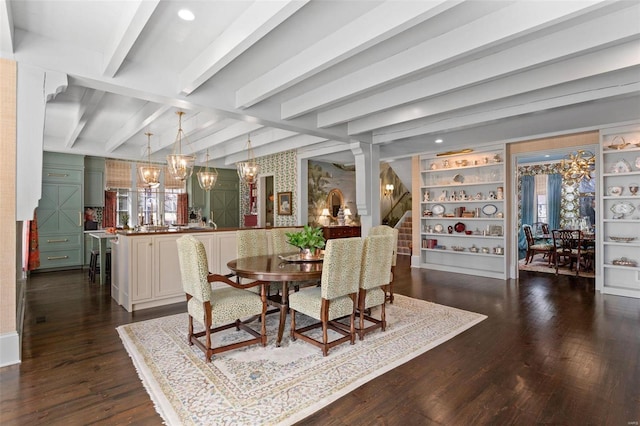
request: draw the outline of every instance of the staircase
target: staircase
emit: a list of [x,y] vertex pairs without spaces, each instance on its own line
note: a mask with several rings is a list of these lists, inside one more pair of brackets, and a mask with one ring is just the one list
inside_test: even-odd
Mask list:
[[412,235],[412,221],[410,215],[405,215],[400,223],[396,226],[399,232],[398,235],[398,244],[397,251],[398,255],[411,255]]

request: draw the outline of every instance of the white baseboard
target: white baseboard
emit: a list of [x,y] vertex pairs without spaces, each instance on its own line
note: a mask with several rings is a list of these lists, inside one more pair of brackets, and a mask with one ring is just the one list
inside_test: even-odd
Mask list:
[[0,335],[0,367],[3,367],[15,364],[19,364],[21,362],[20,357],[20,339],[18,333],[14,331],[14,332],[5,333]]
[[411,267],[420,267],[421,265],[421,259],[420,255],[412,255],[411,258]]

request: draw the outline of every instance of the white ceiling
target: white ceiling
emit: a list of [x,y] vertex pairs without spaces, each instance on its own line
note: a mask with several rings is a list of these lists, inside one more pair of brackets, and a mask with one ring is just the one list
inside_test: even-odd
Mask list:
[[[1,56],[68,75],[68,86],[47,104],[44,134],[44,150],[139,160],[145,157],[146,131],[152,132],[152,158],[160,162],[170,152],[177,133],[177,109],[186,111],[183,122],[188,142],[182,152],[196,152],[202,163],[206,148],[218,167],[230,166],[244,158],[249,133],[257,157],[293,148],[320,160],[353,163],[349,142],[379,143],[382,160],[406,157],[413,154],[498,141],[508,141],[591,128],[640,118],[640,3],[636,1],[400,1],[182,1],[132,0],[122,1],[0,0]],[[193,11],[196,20],[187,23],[176,16],[180,7]],[[444,138],[443,145],[434,145],[435,138]]]

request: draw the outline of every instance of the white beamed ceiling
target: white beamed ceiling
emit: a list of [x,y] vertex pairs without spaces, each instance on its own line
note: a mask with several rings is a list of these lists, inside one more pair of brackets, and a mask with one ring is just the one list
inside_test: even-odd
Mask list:
[[[144,159],[147,131],[152,133],[152,159],[161,162],[172,149],[178,122],[176,111],[184,110],[183,125],[187,140],[182,152],[196,153],[201,164],[207,150],[216,167],[232,167],[235,162],[245,159],[248,134],[258,157],[295,148],[308,157],[335,162],[353,163],[350,142],[379,143],[381,160],[399,159],[420,153],[590,129],[640,118],[640,1],[618,1],[483,1],[435,0],[413,1],[283,1],[45,0],[0,0],[0,54],[19,63],[67,74],[68,85],[47,103],[44,137],[44,150],[136,160]],[[195,21],[185,22],[176,15],[182,7],[195,13]],[[432,144],[437,137],[446,140],[442,146]]]

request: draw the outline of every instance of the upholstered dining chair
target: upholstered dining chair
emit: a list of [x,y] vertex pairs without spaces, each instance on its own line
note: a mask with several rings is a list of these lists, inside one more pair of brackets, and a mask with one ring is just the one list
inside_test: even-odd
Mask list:
[[289,227],[285,228],[273,228],[270,230],[271,234],[271,240],[272,254],[279,255],[295,253],[299,251],[298,248],[288,243],[287,233],[291,233],[296,232],[300,230],[300,228]]
[[393,236],[393,248],[392,261],[390,269],[390,274],[389,283],[383,287],[385,294],[385,299],[391,303],[393,303],[394,296],[393,287],[393,282],[395,269],[397,261],[397,254],[398,236],[399,232],[397,228],[393,228],[387,225],[380,225],[371,228],[368,234],[369,236],[380,235],[389,235]]
[[[206,362],[210,362],[214,354],[258,343],[266,346],[266,329],[265,325],[266,303],[266,293],[263,289],[260,295],[238,288],[233,287],[238,285],[224,276],[215,274],[209,274],[207,264],[206,252],[202,243],[191,235],[186,235],[177,239],[179,261],[182,284],[186,295],[188,316],[188,345],[195,345],[205,353]],[[251,335],[251,339],[216,347],[212,343],[212,334],[235,327],[237,331],[241,329]],[[241,321],[241,319],[260,315],[260,332],[256,331]],[[231,287],[225,288],[211,289],[210,282],[224,282]],[[194,320],[204,327],[204,331],[194,332]],[[205,337],[204,343],[198,338]]]
[[[383,287],[389,284],[390,275],[386,272],[390,270],[392,257],[394,239],[392,235],[369,235],[364,241],[359,285],[358,302],[357,306],[359,321],[356,327],[360,340],[363,340],[365,334],[376,329],[381,328],[384,332],[386,328],[386,320],[385,307],[386,297]],[[380,319],[374,318],[365,312],[376,306],[381,306]],[[365,320],[373,324],[365,327]]]
[[[237,258],[241,258],[265,255],[269,255],[269,244],[266,231],[265,229],[249,229],[247,230],[240,230],[236,231],[236,252]],[[278,292],[282,287],[280,283],[275,282],[270,284],[267,288],[267,296],[272,292]],[[255,292],[259,292],[259,288],[253,287],[248,289]],[[242,283],[242,278],[237,278],[237,283]]]
[[538,253],[542,253],[548,256],[548,265],[551,266],[551,263],[555,249],[555,247],[553,244],[549,244],[545,242],[536,241],[534,238],[531,226],[527,224],[522,225],[526,240],[527,244],[527,250],[526,254],[525,263],[526,264],[530,263],[533,259],[534,255]]
[[555,248],[555,267],[556,275],[558,274],[559,262],[561,258],[569,262],[569,268],[571,271],[574,261],[576,264],[576,275],[579,275],[580,266],[582,261],[583,261],[593,254],[583,250],[582,233],[580,230],[552,230],[553,241]]
[[[331,239],[327,241],[324,257],[321,281],[321,287],[311,287],[289,295],[289,305],[291,316],[291,340],[299,338],[321,348],[324,356],[328,354],[329,349],[339,344],[349,341],[355,344],[355,313],[360,274],[360,266],[363,243],[361,237],[351,238]],[[312,325],[296,329],[296,313],[301,313],[320,321]],[[309,331],[322,327],[322,341],[317,340],[305,334]],[[343,336],[329,342],[328,340],[328,328]],[[350,320],[349,327],[334,320],[348,316]]]

